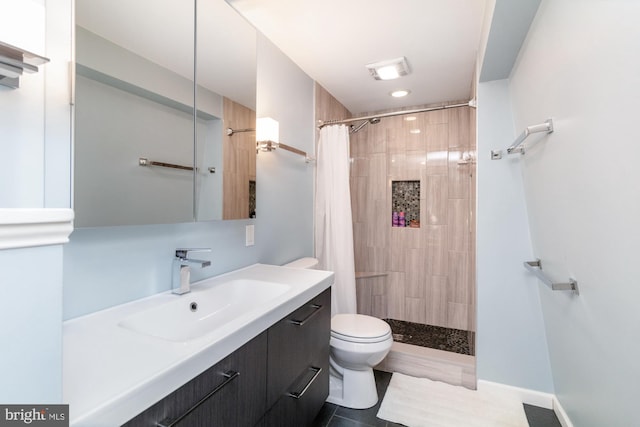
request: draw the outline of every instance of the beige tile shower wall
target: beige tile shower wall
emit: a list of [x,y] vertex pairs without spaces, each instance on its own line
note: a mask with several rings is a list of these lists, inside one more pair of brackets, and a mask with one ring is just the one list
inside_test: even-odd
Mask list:
[[[351,135],[351,182],[356,270],[363,272],[387,272],[386,277],[357,279],[359,313],[467,330],[475,330],[475,232],[473,228],[475,211],[475,166],[473,159],[475,152],[475,112],[467,107],[462,108],[416,114],[411,122],[404,116],[383,119],[378,125],[366,125],[360,132]],[[420,228],[405,228],[391,227],[391,182],[397,180],[420,180]]]
[[316,81],[315,86],[315,119],[325,121],[343,119],[351,117],[351,113],[334,97],[320,85]]
[[224,166],[223,175],[223,219],[241,219],[249,217],[249,180],[256,180],[256,163],[255,132],[236,133],[227,137],[226,128],[239,129],[255,128],[256,122],[256,112],[227,98],[223,99],[223,162]]

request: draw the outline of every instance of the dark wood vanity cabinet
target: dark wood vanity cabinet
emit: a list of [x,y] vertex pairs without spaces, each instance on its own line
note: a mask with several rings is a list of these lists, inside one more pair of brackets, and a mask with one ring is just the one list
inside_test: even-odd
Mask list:
[[236,351],[143,412],[125,424],[124,427],[155,427],[159,426],[172,427],[236,426],[253,426],[260,420],[266,410],[263,390],[266,388],[266,374],[267,332],[265,331]]
[[267,404],[268,412],[265,417],[265,427],[307,426],[314,419],[327,397],[329,389],[329,351],[331,304],[330,288],[314,298],[271,327],[268,331],[269,348],[267,370]]
[[323,405],[328,394],[329,386],[330,290],[327,289],[250,341],[230,355],[126,423],[123,427],[216,427],[272,427],[303,427],[309,425]]

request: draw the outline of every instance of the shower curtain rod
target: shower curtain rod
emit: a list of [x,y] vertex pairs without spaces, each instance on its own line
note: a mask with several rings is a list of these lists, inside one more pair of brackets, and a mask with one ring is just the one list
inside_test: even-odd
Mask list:
[[468,106],[471,107],[476,108],[476,102],[474,98],[465,103],[453,104],[436,107],[432,107],[409,110],[403,110],[360,117],[338,120],[328,120],[326,121],[318,120],[318,128],[320,129],[325,126],[339,124],[344,124],[358,121],[371,120],[402,115],[422,113],[423,112],[434,111]]

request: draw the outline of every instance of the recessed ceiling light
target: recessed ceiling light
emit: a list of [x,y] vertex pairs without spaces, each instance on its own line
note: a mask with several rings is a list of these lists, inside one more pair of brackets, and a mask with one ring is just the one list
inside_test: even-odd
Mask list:
[[411,92],[408,90],[397,90],[395,91],[390,93],[390,95],[397,98],[406,96]]
[[388,80],[395,79],[410,73],[410,69],[405,57],[401,57],[395,59],[382,61],[375,63],[367,64],[366,67],[372,76],[377,80]]

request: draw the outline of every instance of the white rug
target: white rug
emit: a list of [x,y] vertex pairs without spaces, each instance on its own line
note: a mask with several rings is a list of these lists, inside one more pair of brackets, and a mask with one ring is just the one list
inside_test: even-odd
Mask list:
[[522,403],[519,399],[501,391],[473,391],[465,388],[423,378],[417,378],[394,372],[377,415],[380,418],[411,427],[529,427]]

